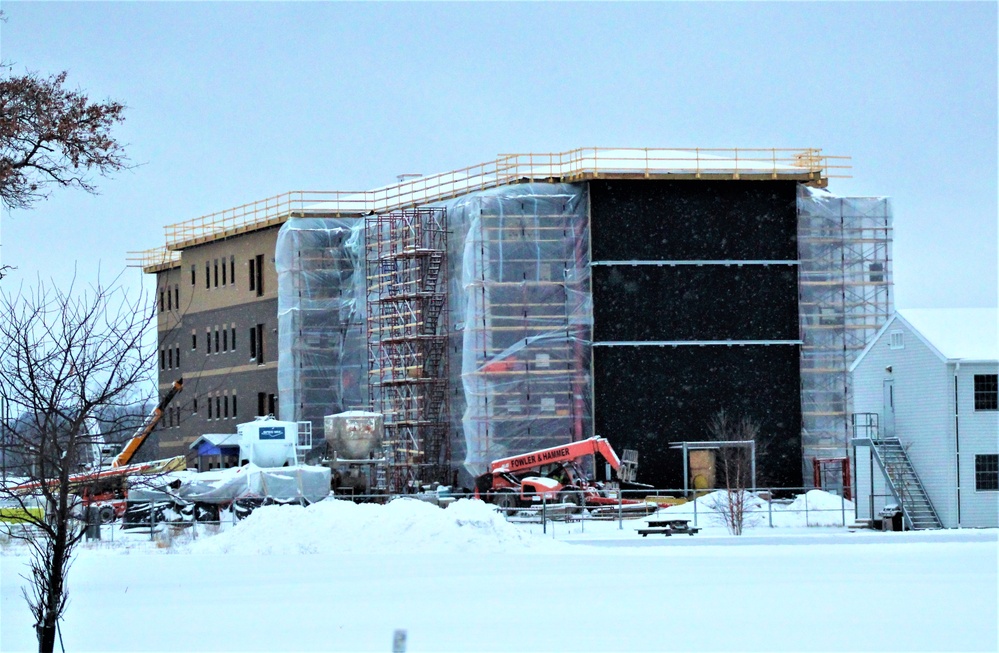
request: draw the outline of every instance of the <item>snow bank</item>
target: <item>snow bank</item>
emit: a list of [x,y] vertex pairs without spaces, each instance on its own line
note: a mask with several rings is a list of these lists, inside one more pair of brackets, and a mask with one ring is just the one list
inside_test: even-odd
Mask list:
[[508,522],[490,506],[478,500],[460,499],[445,509],[414,499],[398,499],[385,505],[359,504],[342,500],[327,500],[305,507],[290,505],[272,505],[259,508],[236,526],[218,535],[195,542],[189,547],[192,553],[203,554],[376,553],[539,550],[546,553],[569,546],[520,529]]
[[[746,514],[744,523],[747,528],[772,525],[776,528],[784,528],[814,526],[840,526],[854,523],[854,502],[842,500],[840,496],[821,490],[809,490],[789,503],[774,501],[768,507],[768,502],[751,493],[747,493],[745,507]],[[699,497],[696,501],[660,509],[657,514],[661,518],[683,518],[692,520],[696,509],[698,526],[725,526],[718,507],[724,506],[727,500],[725,491],[716,491]]]

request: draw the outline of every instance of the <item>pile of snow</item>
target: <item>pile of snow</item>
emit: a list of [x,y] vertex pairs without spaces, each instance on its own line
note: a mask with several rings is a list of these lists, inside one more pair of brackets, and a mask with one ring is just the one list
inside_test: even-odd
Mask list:
[[[854,504],[824,490],[810,490],[791,501],[769,501],[747,491],[745,498],[745,527],[759,526],[780,528],[816,526],[840,526],[854,522]],[[662,509],[656,514],[661,518],[681,518],[693,520],[696,506],[698,526],[725,526],[720,512],[727,504],[727,492],[716,491],[700,497],[694,501]]]
[[330,499],[304,507],[293,505],[274,505],[258,508],[247,518],[232,528],[216,536],[199,540],[191,545],[190,552],[202,554],[375,553],[537,550],[546,552],[568,546],[515,527],[489,505],[477,500],[461,499],[443,509],[429,503],[413,499],[398,499],[387,504],[356,504],[350,501]]

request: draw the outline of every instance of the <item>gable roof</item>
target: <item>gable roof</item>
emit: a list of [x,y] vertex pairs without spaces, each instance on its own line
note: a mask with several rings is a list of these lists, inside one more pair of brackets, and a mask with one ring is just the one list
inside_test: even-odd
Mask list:
[[941,360],[963,361],[999,361],[999,311],[994,308],[951,308],[947,309],[898,309],[883,327],[876,334],[848,368],[852,372],[883,335],[899,321],[909,327]]
[[202,442],[206,442],[216,447],[223,446],[239,446],[239,437],[238,433],[217,434],[208,433],[199,437],[189,445],[189,449],[196,450]]

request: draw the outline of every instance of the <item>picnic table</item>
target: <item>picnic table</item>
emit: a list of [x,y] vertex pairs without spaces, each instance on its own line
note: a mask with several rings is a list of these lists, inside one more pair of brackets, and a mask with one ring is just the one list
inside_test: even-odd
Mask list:
[[680,534],[684,533],[692,536],[700,530],[701,528],[691,527],[688,519],[673,519],[648,520],[648,528],[638,529],[638,533],[645,537],[650,534],[660,534],[668,537],[675,533]]

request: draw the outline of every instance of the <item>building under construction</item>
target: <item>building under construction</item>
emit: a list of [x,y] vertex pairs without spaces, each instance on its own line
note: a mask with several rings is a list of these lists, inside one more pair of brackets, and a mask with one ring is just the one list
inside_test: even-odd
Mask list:
[[[488,163],[439,175],[412,177],[370,192],[293,193],[168,228],[167,248],[144,253],[139,262],[166,282],[190,267],[192,293],[203,288],[194,279],[208,245],[272,233],[277,284],[277,402],[281,420],[308,420],[321,430],[325,414],[367,408],[384,414],[390,489],[403,490],[432,481],[468,483],[491,459],[598,435],[640,452],[640,480],[662,487],[683,487],[682,460],[673,443],[705,440],[709,420],[720,412],[753,421],[769,444],[760,483],[799,486],[815,459],[837,461],[848,455],[848,364],[892,312],[892,215],[886,198],[839,198],[823,190],[847,166],[817,150],[635,150],[587,148],[559,154],[507,155]],[[193,439],[204,415],[196,404],[178,420],[178,440]],[[199,317],[182,312],[161,329],[161,342]],[[248,275],[230,270],[230,277],[252,280],[269,261],[245,256]],[[229,376],[254,371],[234,367]]]

